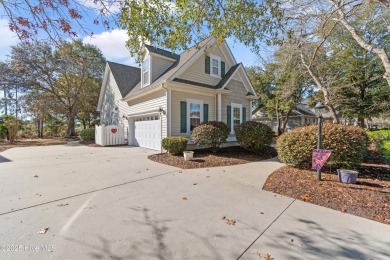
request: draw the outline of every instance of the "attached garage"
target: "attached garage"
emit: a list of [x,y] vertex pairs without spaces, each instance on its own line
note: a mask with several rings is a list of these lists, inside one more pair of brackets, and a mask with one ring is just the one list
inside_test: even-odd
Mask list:
[[129,145],[132,145],[146,148],[161,151],[161,118],[159,114],[154,115],[148,115],[133,117],[129,120]]

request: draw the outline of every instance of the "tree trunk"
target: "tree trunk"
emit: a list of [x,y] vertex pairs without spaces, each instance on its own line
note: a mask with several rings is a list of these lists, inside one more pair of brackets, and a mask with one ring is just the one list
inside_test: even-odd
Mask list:
[[337,11],[339,15],[338,21],[350,32],[352,36],[359,45],[367,51],[375,53],[381,60],[384,68],[385,68],[385,72],[383,76],[383,78],[387,81],[389,89],[390,89],[390,59],[386,52],[384,48],[379,48],[373,45],[368,43],[359,35],[354,27],[350,25],[348,21],[346,20],[345,15],[341,8],[341,2],[337,2],[337,3],[332,0],[327,0],[329,1],[339,10]]
[[358,125],[362,128],[364,128],[364,118],[360,117],[358,119]]
[[288,120],[292,111],[293,110],[289,110],[286,115],[283,121],[282,122],[281,129],[283,133],[285,132],[287,124],[288,124]]
[[76,117],[72,110],[73,109],[69,109],[67,117],[68,124],[67,126],[66,137],[70,137],[75,136],[75,117]]
[[316,84],[319,89],[323,92],[325,104],[328,107],[333,118],[333,123],[339,123],[339,119],[338,117],[335,109],[329,98],[329,93],[328,89],[324,86],[323,85],[319,79],[314,73],[311,68],[311,67],[310,63],[309,66],[305,61],[302,51],[301,52],[301,60],[303,64],[307,69],[310,75]]

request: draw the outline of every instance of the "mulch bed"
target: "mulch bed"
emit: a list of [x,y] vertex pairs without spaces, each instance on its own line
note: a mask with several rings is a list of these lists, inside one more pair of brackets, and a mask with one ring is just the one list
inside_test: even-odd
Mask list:
[[231,147],[226,147],[222,148],[215,154],[210,151],[210,149],[202,149],[194,150],[194,156],[193,160],[189,161],[185,161],[183,155],[174,155],[166,153],[153,155],[148,156],[148,159],[161,163],[185,169],[212,167],[233,165],[242,164],[273,158],[277,155],[275,149],[270,147],[265,151],[261,154],[255,154],[248,151],[238,146]]
[[358,168],[359,174],[357,184],[347,184],[339,182],[335,168],[325,167],[322,173],[322,181],[318,182],[315,171],[287,166],[276,171],[269,176],[263,188],[265,190],[301,200],[340,211],[384,223],[390,224],[390,166],[385,163],[383,158],[374,150],[370,150],[363,164]]

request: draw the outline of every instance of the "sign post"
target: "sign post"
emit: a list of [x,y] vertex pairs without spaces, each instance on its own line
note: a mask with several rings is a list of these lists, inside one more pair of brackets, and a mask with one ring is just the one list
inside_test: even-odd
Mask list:
[[[332,151],[330,150],[318,149],[314,149],[312,155],[312,168],[313,170],[317,170],[317,174],[321,172],[321,168],[324,166],[328,159],[331,155]],[[321,175],[318,175],[318,180],[321,180]]]

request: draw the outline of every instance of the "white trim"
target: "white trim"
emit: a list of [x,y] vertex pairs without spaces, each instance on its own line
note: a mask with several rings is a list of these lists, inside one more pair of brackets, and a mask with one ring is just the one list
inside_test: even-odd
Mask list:
[[250,80],[249,79],[245,69],[242,65],[241,63],[241,66],[243,70],[244,75],[246,80],[249,84],[251,90],[255,97],[258,98],[258,97],[253,87],[253,85],[252,85]]
[[129,97],[125,98],[127,97],[122,98],[121,101],[129,102],[130,101],[146,96],[158,91],[161,91],[162,89],[161,85],[160,87],[154,88],[150,90],[148,90],[148,91],[138,95]]
[[167,121],[167,127],[168,125],[167,133],[167,137],[171,136],[172,122],[171,117],[172,119],[171,113],[172,115],[172,92],[170,87],[168,87],[167,103],[168,116]]
[[232,53],[230,48],[226,41],[223,42],[225,43],[223,43],[228,51],[230,57],[233,61],[234,64],[237,64],[237,62],[235,58]]
[[218,100],[217,104],[218,102],[218,121],[222,121],[222,102],[221,93],[218,93],[217,96]]
[[172,88],[172,90],[174,90],[182,92],[197,94],[208,96],[213,96],[217,93],[229,94],[233,91],[227,90],[220,90],[210,89],[203,87],[196,86],[189,84],[178,82],[169,82],[169,86],[173,87]]
[[212,45],[215,43],[216,39],[214,38],[212,38],[201,48],[184,64],[172,75],[167,79],[167,81],[171,81],[175,78],[180,77],[180,75],[184,73],[192,64],[199,59],[201,55],[204,55],[204,51],[207,47]]
[[[146,55],[141,64],[141,88],[143,88],[150,85],[151,83],[151,76],[152,72],[151,63],[152,58],[149,54],[147,57]],[[143,66],[145,59],[148,59],[148,74],[149,82],[148,84],[144,84],[144,72],[143,67],[145,66]]]
[[200,106],[200,123],[202,123],[204,119],[203,116],[203,107],[204,101],[202,100],[192,99],[188,98],[186,99],[187,107],[187,116],[186,114],[187,122],[187,133],[188,135],[191,134],[190,125],[190,104],[199,104]]
[[243,119],[242,109],[243,105],[242,104],[232,103],[231,104],[231,134],[234,134],[234,108],[239,108],[240,110],[240,123],[242,123]]
[[111,71],[110,67],[109,66],[108,62],[106,62],[105,73],[104,71],[104,76],[103,80],[99,97],[98,105],[97,106],[97,110],[95,111],[101,112],[102,105],[105,93],[107,86],[107,80],[108,76]]
[[[221,77],[221,57],[212,53],[209,54],[210,58],[210,76],[215,77],[220,79]],[[219,61],[218,62],[218,74],[214,74],[213,71],[213,60]]]

